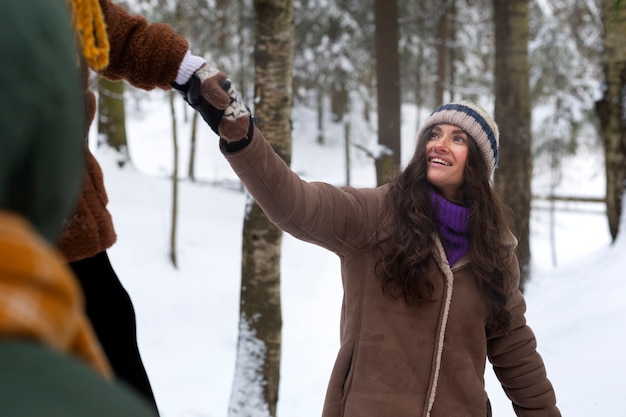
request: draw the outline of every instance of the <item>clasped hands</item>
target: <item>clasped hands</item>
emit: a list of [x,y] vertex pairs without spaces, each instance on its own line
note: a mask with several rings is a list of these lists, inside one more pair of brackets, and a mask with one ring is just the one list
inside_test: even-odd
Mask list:
[[222,72],[208,65],[205,65],[195,72],[185,85],[173,84],[173,88],[178,91],[189,105],[195,109],[218,136],[228,142],[235,142],[252,137],[253,121],[249,110],[242,101],[241,97],[234,88],[230,79]]

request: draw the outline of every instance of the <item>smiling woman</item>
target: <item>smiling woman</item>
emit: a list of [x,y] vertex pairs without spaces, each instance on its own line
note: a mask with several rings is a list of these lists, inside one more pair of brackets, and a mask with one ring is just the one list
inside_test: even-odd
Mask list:
[[428,164],[427,177],[428,181],[439,190],[439,191],[447,200],[458,200],[461,187],[464,181],[464,171],[468,155],[468,135],[458,126],[446,124],[440,124],[432,127],[428,140],[426,142],[426,151]]
[[498,164],[499,152],[499,130],[497,124],[484,110],[473,103],[465,101],[460,103],[452,103],[441,106],[435,110],[423,124],[420,129],[417,135],[418,139],[422,137],[426,131],[436,125],[446,123],[457,126],[470,135],[474,142],[479,148],[485,164],[488,168],[491,178]]
[[[327,183],[304,181],[285,164],[255,125],[246,137],[222,137],[220,144],[225,157],[257,203],[276,226],[302,240],[317,244],[339,255],[344,293],[341,323],[341,346],[330,379],[322,417],[427,416],[491,416],[491,409],[483,378],[487,359],[491,362],[518,416],[560,417],[555,397],[532,331],[525,320],[525,301],[518,288],[520,271],[515,253],[516,238],[511,234],[505,207],[490,184],[498,159],[498,127],[493,119],[472,102],[450,103],[435,110],[421,127],[415,152],[406,169],[384,186],[371,189],[337,187]],[[215,109],[201,99],[192,104],[206,119],[215,120]]]

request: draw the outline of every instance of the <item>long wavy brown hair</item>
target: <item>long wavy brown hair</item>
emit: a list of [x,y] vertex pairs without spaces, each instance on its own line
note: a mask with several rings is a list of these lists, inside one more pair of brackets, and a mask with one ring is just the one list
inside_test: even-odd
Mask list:
[[[393,224],[390,234],[375,243],[383,255],[377,266],[377,273],[383,284],[383,290],[395,297],[402,297],[408,305],[419,305],[431,301],[434,291],[434,285],[427,271],[435,251],[434,235],[437,229],[429,189],[434,188],[427,180],[426,139],[432,134],[429,129],[418,142],[414,156],[405,169],[389,182],[388,203],[390,207],[388,220]],[[504,308],[513,283],[513,271],[509,271],[509,261],[513,248],[509,225],[510,214],[489,183],[489,174],[476,143],[470,139],[467,163],[464,172],[464,183],[461,188],[462,199],[459,203],[470,209],[469,224],[470,247],[469,256],[472,268],[481,281],[486,305],[489,313],[486,324],[489,328],[507,331],[510,327],[510,313]]]

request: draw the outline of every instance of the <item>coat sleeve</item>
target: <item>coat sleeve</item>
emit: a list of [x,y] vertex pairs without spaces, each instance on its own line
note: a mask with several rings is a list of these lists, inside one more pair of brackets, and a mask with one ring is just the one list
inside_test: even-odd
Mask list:
[[161,23],[148,23],[144,17],[131,14],[123,7],[106,0],[100,0],[101,7],[104,15],[110,46],[109,65],[98,73],[111,80],[125,80],[136,87],[148,90],[155,88],[169,89],[177,74],[181,63],[189,47],[188,42],[182,37],[174,32],[173,28],[169,25]]
[[350,249],[368,235],[368,225],[375,224],[370,217],[376,215],[376,209],[381,193],[374,189],[359,190],[349,187],[338,187],[324,182],[308,182],[298,177],[279,156],[265,139],[259,129],[255,127],[252,142],[242,150],[229,154],[221,147],[228,161],[245,186],[247,190],[268,217],[277,227],[299,239],[322,246],[337,253]]
[[519,280],[519,265],[516,257],[513,253],[511,257],[512,270],[517,271],[514,290],[507,305],[512,317],[512,323],[511,332],[504,334],[488,334],[488,355],[496,375],[508,397],[511,399],[516,415],[520,417],[560,417],[561,415],[556,405],[556,397],[551,383],[548,379],[543,360],[537,350],[537,342],[533,331],[527,324],[525,316],[526,304],[522,294],[517,287]]

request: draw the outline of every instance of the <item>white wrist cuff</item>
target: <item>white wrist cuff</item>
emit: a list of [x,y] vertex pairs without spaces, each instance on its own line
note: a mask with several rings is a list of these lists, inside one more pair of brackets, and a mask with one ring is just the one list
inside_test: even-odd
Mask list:
[[207,62],[204,58],[194,55],[188,50],[181,63],[178,72],[177,76],[175,80],[176,83],[182,85],[187,83],[191,77],[193,73],[203,66]]

